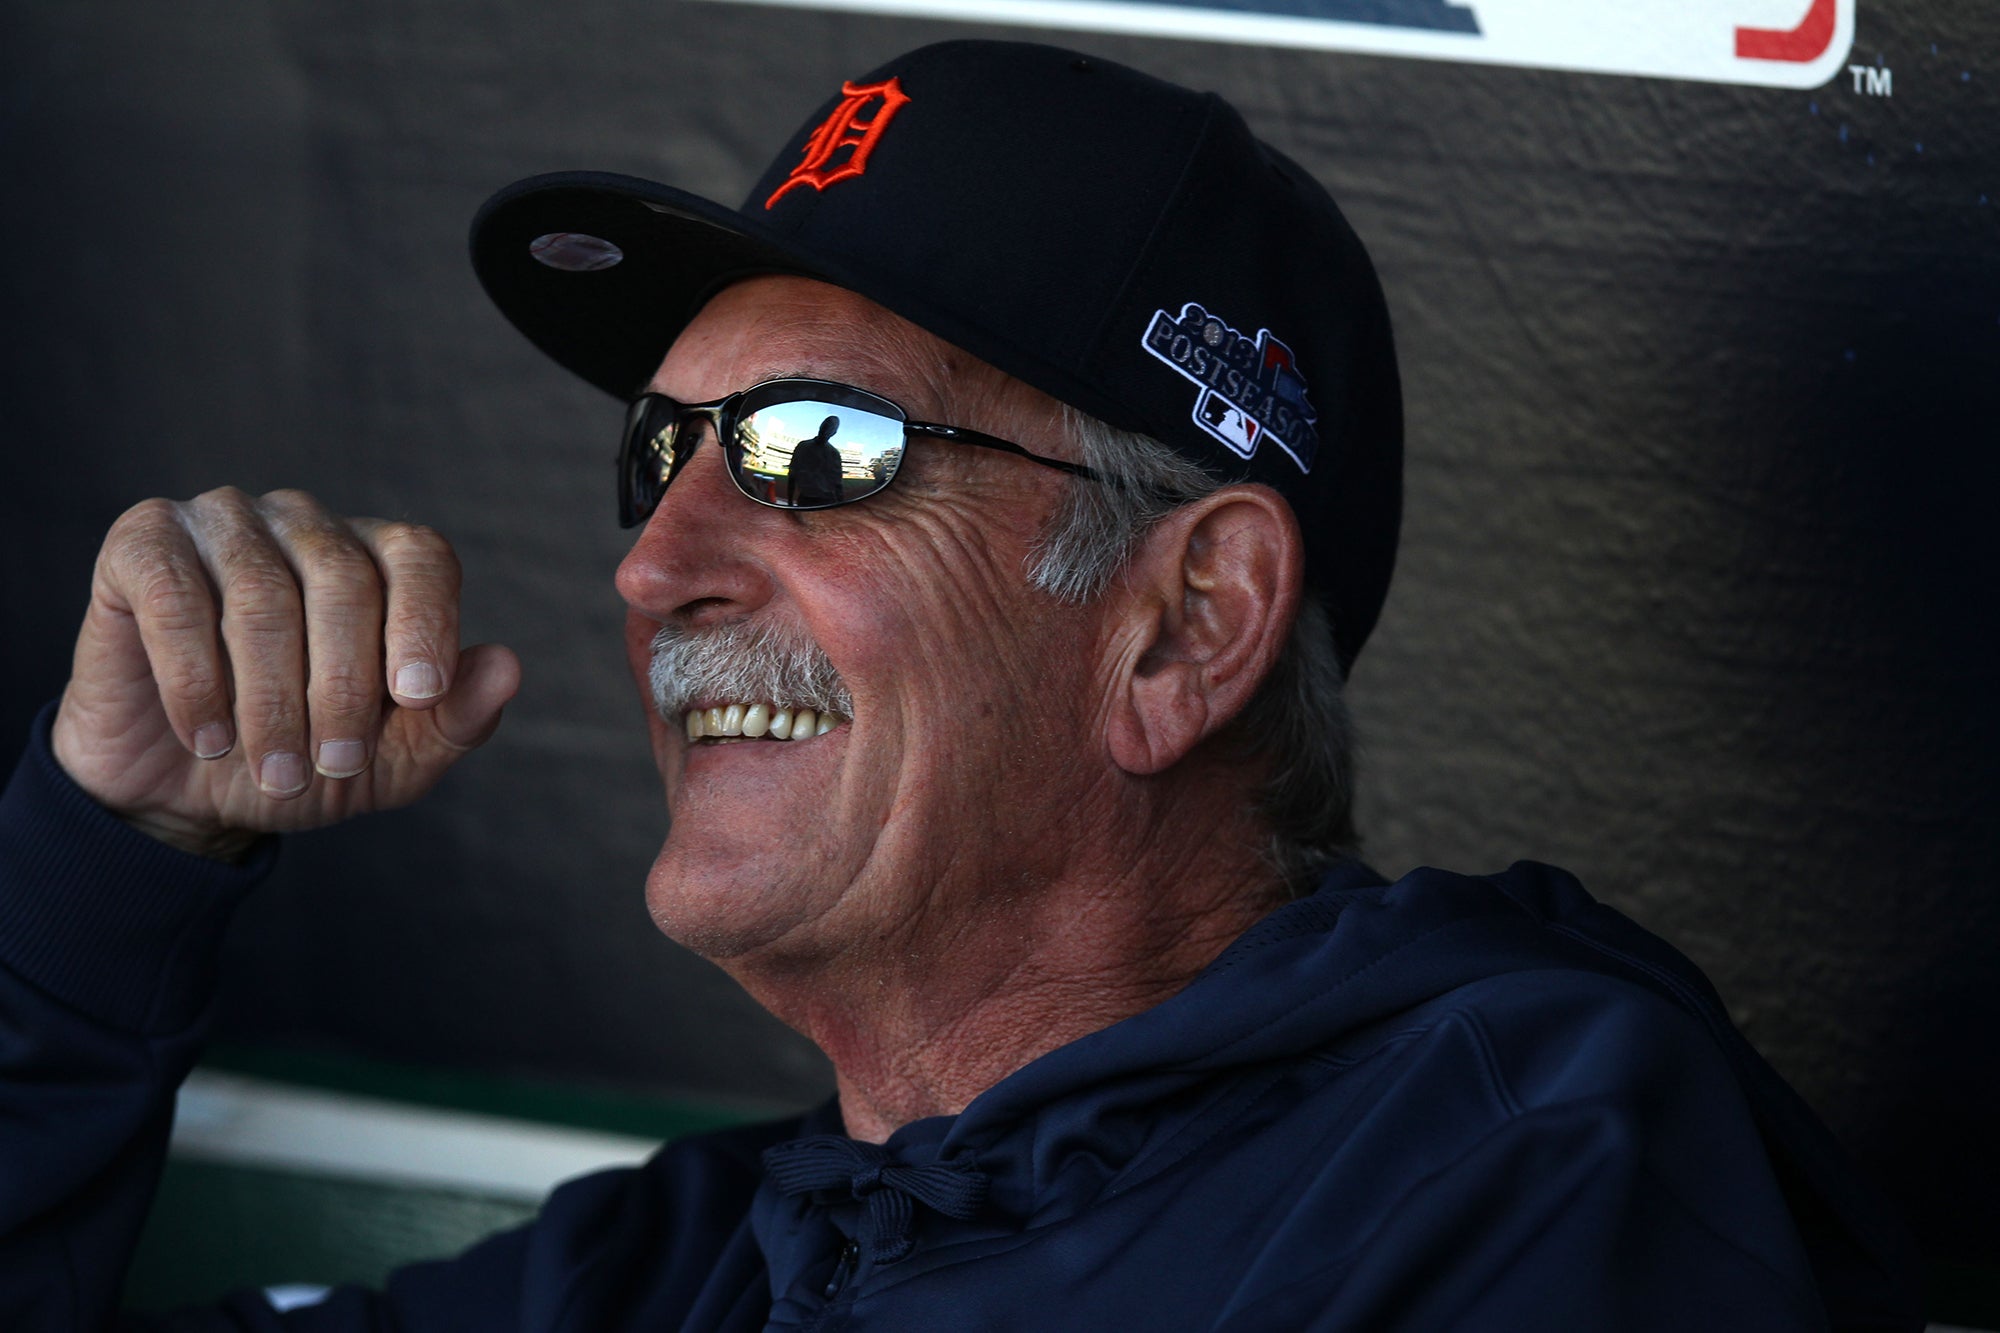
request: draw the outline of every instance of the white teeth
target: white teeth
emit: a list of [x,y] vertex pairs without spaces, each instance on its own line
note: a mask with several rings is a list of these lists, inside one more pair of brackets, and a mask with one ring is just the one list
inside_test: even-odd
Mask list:
[[766,703],[748,704],[735,703],[702,709],[689,709],[684,716],[684,728],[689,742],[712,737],[737,737],[803,740],[826,734],[849,719],[832,712],[817,713],[808,708],[793,710]]

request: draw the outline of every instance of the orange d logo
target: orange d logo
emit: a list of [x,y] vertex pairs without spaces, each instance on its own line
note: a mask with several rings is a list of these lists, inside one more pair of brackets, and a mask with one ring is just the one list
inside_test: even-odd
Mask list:
[[[910,100],[894,76],[885,82],[867,85],[843,82],[843,98],[808,138],[802,160],[764,204],[767,210],[794,187],[807,184],[821,190],[836,182],[864,174],[870,154],[897,111]],[[835,157],[844,149],[849,150],[843,160],[835,164]],[[872,118],[864,121],[860,117],[872,110]]]

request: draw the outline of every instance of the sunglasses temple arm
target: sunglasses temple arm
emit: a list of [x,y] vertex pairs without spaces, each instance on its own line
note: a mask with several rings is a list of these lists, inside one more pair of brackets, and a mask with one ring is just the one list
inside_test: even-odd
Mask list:
[[1084,465],[1038,455],[1017,444],[965,428],[909,422],[907,429],[960,443],[969,444],[1010,453],[1095,483],[1111,485],[1123,489],[1127,484],[1124,479],[1100,473]]

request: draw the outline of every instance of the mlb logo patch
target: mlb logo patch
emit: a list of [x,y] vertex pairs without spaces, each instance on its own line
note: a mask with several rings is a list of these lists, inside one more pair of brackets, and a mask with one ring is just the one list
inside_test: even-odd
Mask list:
[[1315,413],[1308,398],[1308,387],[1290,347],[1266,328],[1247,336],[1196,302],[1187,302],[1176,316],[1163,309],[1156,311],[1141,338],[1146,351],[1200,388],[1191,409],[1195,425],[1243,458],[1251,458],[1267,437],[1276,443],[1303,473],[1310,473],[1319,447]]
[[1197,422],[1240,455],[1247,458],[1254,454],[1259,428],[1253,420],[1212,390],[1204,390],[1196,402],[1195,417]]

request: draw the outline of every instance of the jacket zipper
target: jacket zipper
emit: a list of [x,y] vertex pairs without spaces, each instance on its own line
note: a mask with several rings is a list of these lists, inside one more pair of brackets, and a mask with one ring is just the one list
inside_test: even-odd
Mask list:
[[824,1299],[831,1300],[839,1293],[851,1276],[859,1256],[858,1244],[849,1240],[841,1249],[838,1262],[823,1290]]

